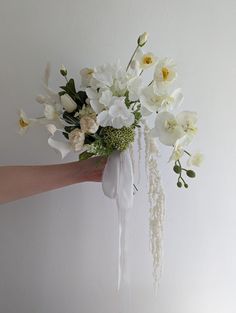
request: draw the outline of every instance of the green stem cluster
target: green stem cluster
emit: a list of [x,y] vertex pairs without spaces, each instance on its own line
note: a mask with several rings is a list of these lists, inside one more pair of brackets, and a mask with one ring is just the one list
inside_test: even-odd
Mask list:
[[195,172],[193,170],[189,170],[185,168],[182,167],[180,160],[177,160],[174,165],[173,169],[176,174],[178,174],[178,178],[177,185],[180,189],[183,185],[186,188],[188,188],[188,184],[187,183],[183,177],[183,173],[185,172],[188,177],[193,178],[196,176]]

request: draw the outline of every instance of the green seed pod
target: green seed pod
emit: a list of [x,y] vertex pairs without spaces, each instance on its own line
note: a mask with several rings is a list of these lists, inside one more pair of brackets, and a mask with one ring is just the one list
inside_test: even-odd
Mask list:
[[179,181],[178,180],[177,185],[180,189],[182,187],[182,183]]
[[121,151],[127,149],[130,143],[134,142],[134,129],[131,127],[123,127],[120,129],[116,129],[112,127],[109,126],[104,128],[101,134],[101,135],[106,146],[109,148]]
[[194,178],[196,175],[196,173],[192,170],[187,170],[186,174],[187,174],[188,177]]
[[181,167],[177,165],[176,164],[173,168],[174,172],[178,174],[182,173],[181,172]]
[[184,186],[187,190],[188,187],[188,184],[186,183],[185,182]]

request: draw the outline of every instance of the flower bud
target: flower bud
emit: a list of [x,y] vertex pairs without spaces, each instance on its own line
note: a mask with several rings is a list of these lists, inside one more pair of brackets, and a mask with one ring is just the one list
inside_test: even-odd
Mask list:
[[179,181],[178,180],[177,185],[180,189],[182,187],[182,183]]
[[67,70],[64,65],[61,65],[60,72],[62,76],[67,76]]
[[188,187],[188,184],[186,183],[185,182],[184,186],[187,190]]
[[140,35],[137,42],[138,42],[138,46],[142,47],[143,46],[144,46],[147,41],[148,37],[148,33],[146,32],[144,32],[144,33]]
[[181,167],[177,165],[176,164],[173,168],[174,172],[178,174],[180,174],[181,170]]
[[69,113],[71,113],[76,110],[77,106],[76,102],[67,94],[65,94],[61,96],[61,103],[64,109]]
[[186,173],[188,177],[194,178],[196,175],[194,171],[192,170],[187,170]]

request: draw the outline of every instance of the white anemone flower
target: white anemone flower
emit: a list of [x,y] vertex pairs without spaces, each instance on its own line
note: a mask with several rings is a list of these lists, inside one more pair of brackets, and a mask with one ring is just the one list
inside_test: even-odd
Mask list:
[[167,85],[173,82],[177,76],[176,67],[175,63],[174,63],[173,59],[169,58],[166,58],[159,61],[156,66],[154,76],[154,83],[158,85],[156,86],[163,85]]
[[193,137],[197,132],[197,130],[198,130],[196,125],[197,121],[197,114],[196,112],[184,111],[180,113],[176,116],[179,126],[180,125],[184,131],[189,137]]
[[185,135],[185,134],[181,126],[179,125],[177,120],[174,115],[168,112],[162,112],[157,115],[154,128],[151,130],[150,135],[154,137],[158,137],[161,142],[166,145],[172,146],[175,145],[176,141]]
[[136,53],[135,58],[136,61],[138,61],[139,67],[142,71],[143,70],[147,69],[153,66],[157,63],[157,59],[155,55],[154,54],[150,52],[144,53],[141,48],[139,48]]
[[189,167],[190,166],[195,166],[199,167],[202,163],[204,159],[204,157],[202,153],[198,152],[197,152],[193,154],[192,154],[189,159],[187,163]]
[[175,90],[170,94],[169,94],[165,88],[162,93],[157,90],[153,84],[152,85],[145,87],[142,91],[140,98],[141,105],[145,107],[150,113],[173,110],[173,109],[177,107],[182,103],[183,99],[183,95],[181,89],[179,88]]
[[111,126],[115,128],[119,129],[123,127],[127,127],[131,126],[134,122],[134,115],[130,109],[128,109],[125,103],[125,98],[123,97],[114,97],[113,95],[110,105],[109,109],[102,111],[97,117],[97,122],[101,127]]

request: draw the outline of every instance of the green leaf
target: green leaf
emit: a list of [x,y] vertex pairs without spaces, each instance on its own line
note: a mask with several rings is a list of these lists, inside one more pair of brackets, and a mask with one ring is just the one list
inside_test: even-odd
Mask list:
[[79,160],[87,160],[88,159],[94,155],[93,153],[90,153],[86,151],[82,153],[79,155]]
[[75,84],[74,79],[70,79],[67,84],[66,87],[70,90],[72,91],[70,92],[76,93]]

